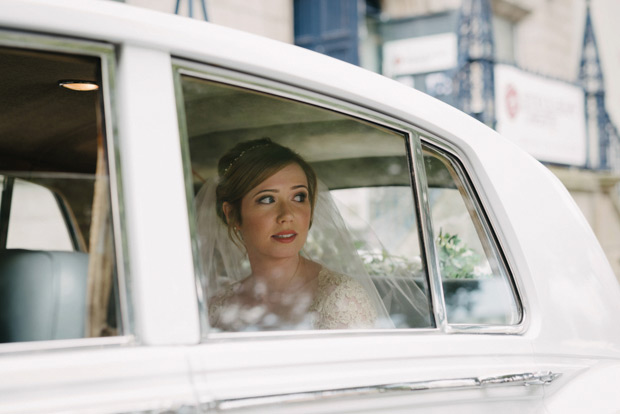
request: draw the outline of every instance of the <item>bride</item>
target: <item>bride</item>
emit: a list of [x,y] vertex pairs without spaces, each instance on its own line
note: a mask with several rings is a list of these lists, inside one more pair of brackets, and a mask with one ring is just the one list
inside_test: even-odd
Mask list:
[[[325,329],[370,328],[389,325],[389,316],[369,276],[360,270],[355,277],[330,269],[302,252],[317,210],[326,208],[327,203],[319,201],[328,194],[319,195],[316,174],[307,162],[295,152],[268,139],[268,138],[239,143],[222,157],[218,164],[218,179],[206,183],[196,197],[199,242],[203,266],[207,279],[206,288],[209,305],[209,320],[212,327],[226,331],[292,329]],[[332,206],[329,215],[338,214]],[[350,260],[346,256],[339,260]]]

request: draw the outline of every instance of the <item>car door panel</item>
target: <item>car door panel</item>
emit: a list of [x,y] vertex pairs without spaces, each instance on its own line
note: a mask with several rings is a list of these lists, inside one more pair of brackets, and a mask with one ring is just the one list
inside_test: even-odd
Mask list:
[[194,383],[198,388],[199,397],[209,409],[230,412],[249,410],[253,412],[276,412],[280,409],[306,410],[310,412],[354,412],[362,407],[370,412],[387,412],[384,410],[418,410],[423,413],[431,404],[436,412],[451,412],[455,400],[461,402],[477,412],[493,412],[502,400],[505,407],[512,407],[514,402],[529,409],[541,406],[543,385],[535,384],[530,376],[530,387],[524,375],[538,372],[527,339],[498,336],[494,345],[482,337],[461,335],[444,337],[433,334],[413,334],[393,333],[392,337],[334,334],[318,335],[314,338],[265,339],[249,341],[239,339],[201,345],[191,351]]

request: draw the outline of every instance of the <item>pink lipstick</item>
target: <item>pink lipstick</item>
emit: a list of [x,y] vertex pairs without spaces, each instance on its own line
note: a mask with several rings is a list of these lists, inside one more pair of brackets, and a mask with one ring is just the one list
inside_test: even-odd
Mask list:
[[283,231],[271,236],[274,240],[280,243],[291,243],[296,239],[297,233],[291,230],[287,230],[289,231]]

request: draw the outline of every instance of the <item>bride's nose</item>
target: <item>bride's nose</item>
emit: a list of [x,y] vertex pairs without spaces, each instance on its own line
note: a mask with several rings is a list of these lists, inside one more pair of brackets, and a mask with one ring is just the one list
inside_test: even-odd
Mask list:
[[291,221],[293,220],[294,216],[293,211],[291,207],[288,203],[284,202],[280,203],[277,220],[281,223]]

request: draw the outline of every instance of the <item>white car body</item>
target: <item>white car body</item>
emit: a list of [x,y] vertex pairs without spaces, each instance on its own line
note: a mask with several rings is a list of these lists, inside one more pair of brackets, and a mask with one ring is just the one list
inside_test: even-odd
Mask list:
[[[199,21],[142,10],[112,2],[56,0],[3,0],[0,4],[1,43],[17,44],[27,31],[53,40],[76,39],[111,44],[117,55],[111,122],[117,133],[125,227],[131,328],[126,336],[0,345],[0,413],[277,412],[331,413],[358,412],[533,412],[548,413],[617,412],[620,408],[617,379],[620,375],[620,288],[596,238],[566,189],[546,168],[497,133],[454,108],[386,78],[306,50]],[[201,331],[189,229],[172,64],[178,58],[247,74],[306,91],[398,125],[412,125],[431,134],[456,151],[470,176],[514,276],[524,309],[523,323],[509,329],[459,329],[439,320],[437,328],[414,331],[324,332],[266,335],[210,336]],[[158,188],[165,188],[169,196],[162,198]]]

